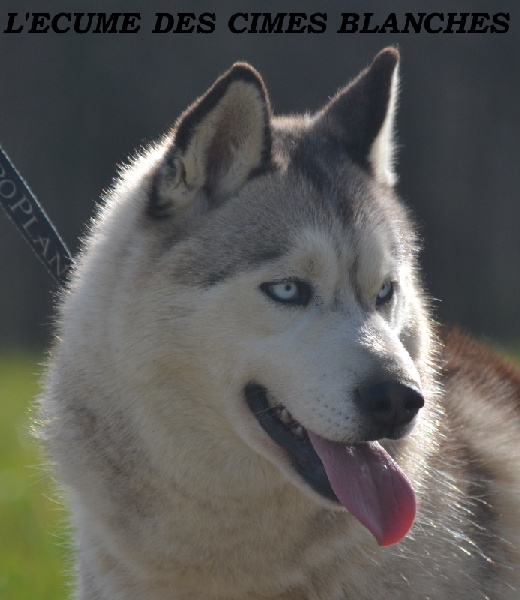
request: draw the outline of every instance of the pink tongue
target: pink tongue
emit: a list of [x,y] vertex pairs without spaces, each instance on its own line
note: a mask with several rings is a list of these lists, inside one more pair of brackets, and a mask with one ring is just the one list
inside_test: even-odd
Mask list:
[[408,478],[400,468],[378,442],[367,442],[351,446],[326,440],[308,430],[309,438],[324,467],[331,486],[340,502],[356,518],[373,534],[379,545],[384,546],[396,543],[408,533],[414,521],[416,509],[415,494]]

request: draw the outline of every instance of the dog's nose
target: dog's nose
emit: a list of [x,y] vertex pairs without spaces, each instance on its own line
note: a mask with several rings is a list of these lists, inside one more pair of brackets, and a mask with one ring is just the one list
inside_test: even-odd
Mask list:
[[358,389],[357,397],[358,405],[362,412],[370,416],[373,423],[388,430],[410,423],[424,405],[424,398],[419,390],[409,385],[393,381],[383,381]]

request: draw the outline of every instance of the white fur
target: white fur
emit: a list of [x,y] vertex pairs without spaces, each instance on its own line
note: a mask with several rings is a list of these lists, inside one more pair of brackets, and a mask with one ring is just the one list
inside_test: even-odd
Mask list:
[[[264,114],[259,87],[237,85],[202,121],[184,155],[188,187],[202,188],[208,166],[197,148],[212,146],[221,119],[237,114],[240,144],[232,145],[231,171],[221,171],[216,183],[222,205],[172,222],[144,216],[154,176],[169,177],[163,161],[173,142],[169,137],[126,169],[96,221],[61,304],[58,335],[41,401],[41,420],[59,477],[70,492],[71,520],[78,539],[78,600],[297,600],[517,599],[519,591],[519,418],[514,378],[490,367],[485,382],[479,381],[474,364],[455,343],[442,350],[434,334],[413,260],[413,230],[401,206],[380,178],[389,181],[392,163],[392,107],[371,152],[376,182],[354,165],[331,169],[330,177],[341,195],[344,185],[362,204],[349,222],[344,222],[303,175],[297,181],[289,168],[293,140],[312,135],[320,119],[274,121],[277,169],[247,180],[262,159],[262,118],[251,128],[249,119]],[[382,548],[346,510],[318,495],[294,470],[290,457],[261,427],[244,400],[244,386],[253,380],[268,385],[271,403],[282,403],[301,424],[326,438],[355,444],[364,427],[353,401],[356,387],[375,376],[400,379],[420,387],[427,401],[411,437],[395,442],[384,442],[411,479],[420,501],[416,524],[409,535],[394,547]],[[312,281],[314,300],[304,308],[280,306],[260,291],[262,283],[285,280]],[[396,299],[384,312],[373,309],[377,292],[389,278],[399,283]],[[270,237],[284,250],[264,261],[246,259]],[[205,282],[199,270],[227,268],[226,276]],[[440,390],[435,368],[456,369]],[[176,192],[164,185],[161,192],[174,201]],[[391,244],[397,241],[407,251],[397,254]],[[285,131],[295,132],[284,147]],[[487,508],[477,496],[486,494]]]

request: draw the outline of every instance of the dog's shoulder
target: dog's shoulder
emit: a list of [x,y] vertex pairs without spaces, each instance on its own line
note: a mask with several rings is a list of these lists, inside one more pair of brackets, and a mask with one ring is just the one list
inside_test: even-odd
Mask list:
[[[475,403],[480,399],[486,403],[490,403],[493,409],[497,411],[506,411],[510,416],[513,423],[520,427],[520,369],[498,351],[493,349],[489,344],[482,343],[456,329],[441,331],[441,337],[443,345],[442,377],[445,385],[451,390],[464,391],[463,398],[472,393]],[[463,401],[454,398],[449,404],[455,406]]]
[[[451,462],[454,475],[454,485],[466,489],[467,498],[473,505],[473,527],[482,529],[488,538],[482,545],[497,553],[494,557],[495,568],[500,569],[500,564],[513,564],[519,561],[520,537],[517,524],[520,520],[520,506],[517,501],[520,491],[520,474],[518,470],[518,457],[520,453],[520,370],[495,349],[455,330],[442,333],[443,344],[442,381],[444,389],[443,400],[447,428],[440,455],[445,463]],[[503,580],[518,577],[514,573],[504,572]],[[492,542],[493,536],[495,540],[506,540],[506,544]]]

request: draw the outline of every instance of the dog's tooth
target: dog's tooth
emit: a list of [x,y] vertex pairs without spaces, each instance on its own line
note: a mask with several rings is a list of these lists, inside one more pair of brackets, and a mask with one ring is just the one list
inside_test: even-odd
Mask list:
[[280,412],[279,415],[279,419],[285,424],[289,424],[292,420],[292,419],[287,409],[283,408]]
[[292,429],[290,430],[298,437],[303,437],[303,429],[301,425],[298,425]]

